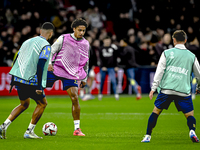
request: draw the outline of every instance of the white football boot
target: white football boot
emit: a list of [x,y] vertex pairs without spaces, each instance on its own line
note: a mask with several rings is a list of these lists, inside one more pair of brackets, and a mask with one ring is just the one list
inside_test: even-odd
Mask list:
[[147,143],[150,142],[151,138],[151,135],[145,135],[145,136],[141,142]]
[[38,136],[33,132],[25,132],[24,135],[24,139],[43,139],[43,138]]

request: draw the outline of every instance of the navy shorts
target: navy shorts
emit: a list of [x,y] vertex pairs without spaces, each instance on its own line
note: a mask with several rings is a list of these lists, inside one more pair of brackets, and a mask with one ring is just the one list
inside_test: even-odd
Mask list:
[[52,87],[55,81],[60,80],[62,81],[63,86],[63,90],[66,90],[71,87],[78,87],[78,83],[77,80],[73,80],[60,77],[56,76],[52,71],[48,71],[47,76],[47,83],[46,87]]
[[162,109],[166,109],[166,111],[173,100],[178,111],[182,111],[183,113],[187,113],[193,110],[194,110],[191,95],[186,97],[179,96],[175,95],[168,95],[160,92],[157,97],[154,103],[157,108]]
[[37,101],[40,100],[42,100],[45,96],[45,94],[43,90],[43,94],[39,95],[36,93],[37,87],[32,85],[20,84],[16,85],[15,86],[17,90],[18,94],[20,100],[26,100],[27,98],[31,98]]

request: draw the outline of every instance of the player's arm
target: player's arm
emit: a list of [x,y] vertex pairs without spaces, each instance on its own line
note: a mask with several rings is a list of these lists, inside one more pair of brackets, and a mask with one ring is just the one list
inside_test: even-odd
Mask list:
[[48,71],[53,71],[52,61],[53,57],[54,54],[59,52],[61,50],[63,42],[63,38],[64,38],[62,34],[53,44],[51,47],[51,51],[49,63]]
[[200,93],[200,66],[198,61],[196,57],[193,65],[193,72],[197,80],[197,91],[196,89],[197,93]]
[[37,90],[42,90],[43,89],[42,86],[42,77],[45,64],[47,60],[45,59],[41,59],[43,58],[39,59],[37,67],[37,71],[38,85]]
[[41,52],[39,58],[39,60],[37,66],[37,75],[38,83],[37,90],[42,91],[43,87],[42,86],[42,77],[45,64],[49,57],[51,52],[51,47],[49,46],[45,46]]
[[164,71],[166,68],[166,58],[164,54],[164,52],[163,52],[158,63],[158,64],[154,78],[153,84],[152,85],[151,90],[149,94],[150,99],[154,98],[153,97],[154,92],[155,92],[159,85],[163,76],[164,72]]

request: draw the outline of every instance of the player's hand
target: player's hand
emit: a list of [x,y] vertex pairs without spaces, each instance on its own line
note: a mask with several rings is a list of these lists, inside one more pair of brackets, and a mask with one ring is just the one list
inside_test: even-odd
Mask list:
[[106,67],[102,67],[102,71],[107,71],[107,68]]
[[151,90],[149,94],[150,101],[151,100],[152,100],[154,92],[154,91]]
[[36,92],[39,96],[40,95],[44,92],[41,90],[36,90]]
[[48,71],[54,71],[53,65],[51,64],[49,64],[48,69]]
[[117,72],[119,68],[117,67],[115,67],[114,70],[115,71]]
[[200,90],[196,90],[196,94],[199,94],[200,92]]
[[80,86],[80,88],[84,88],[86,86],[86,82],[81,81]]

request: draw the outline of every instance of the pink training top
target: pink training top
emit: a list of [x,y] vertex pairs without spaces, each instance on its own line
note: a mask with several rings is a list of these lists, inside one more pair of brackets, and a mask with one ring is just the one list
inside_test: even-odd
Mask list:
[[[67,79],[80,80],[84,79],[87,75],[83,67],[85,66],[89,58],[89,42],[85,39],[83,38],[82,40],[78,41],[73,38],[70,34],[64,34],[63,44],[61,49],[56,57],[56,59],[54,65],[54,74],[57,76],[67,78]],[[54,60],[56,54],[55,54],[53,58]]]

